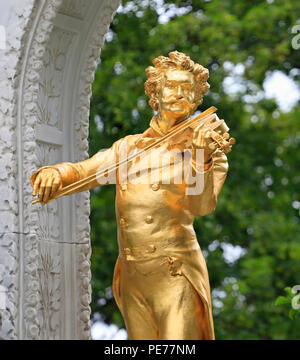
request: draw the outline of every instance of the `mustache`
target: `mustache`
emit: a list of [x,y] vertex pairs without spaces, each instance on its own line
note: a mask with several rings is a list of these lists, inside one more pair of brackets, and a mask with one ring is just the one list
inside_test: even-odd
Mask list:
[[164,104],[168,104],[179,103],[186,104],[190,105],[191,104],[188,100],[175,98],[171,98],[171,99],[166,100],[168,101],[164,101]]

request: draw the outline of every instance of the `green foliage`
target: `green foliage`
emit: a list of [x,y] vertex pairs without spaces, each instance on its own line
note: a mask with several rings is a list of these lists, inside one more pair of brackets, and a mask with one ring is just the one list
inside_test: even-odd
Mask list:
[[[298,19],[300,4],[292,0],[214,1],[165,1],[165,11],[175,4],[180,7],[188,7],[185,14],[171,17],[170,22],[163,24],[158,23],[159,16],[152,1],[147,2],[134,0],[132,10],[117,13],[111,26],[112,39],[104,45],[93,88],[90,122],[90,156],[102,148],[110,147],[114,141],[127,135],[143,132],[148,126],[153,113],[144,94],[145,69],[154,57],[176,50],[184,52],[210,70],[210,91],[205,97],[201,110],[215,104],[220,118],[224,118],[237,142],[228,157],[230,166],[228,176],[219,198],[218,207],[214,213],[203,218],[195,218],[195,228],[200,245],[206,257],[213,294],[216,339],[299,339],[300,329],[299,319],[292,322],[286,314],[292,309],[288,306],[275,306],[276,298],[282,294],[284,288],[299,284],[300,233],[299,212],[291,203],[299,201],[300,167],[300,155],[298,151],[300,140],[299,107],[295,107],[288,112],[282,112],[274,101],[260,96],[266,76],[270,71],[279,70],[292,77],[299,85],[299,75],[293,69],[298,68],[300,63],[300,50],[294,50],[291,46],[291,29]],[[114,187],[110,185],[93,190],[91,200],[91,216],[93,311],[100,311],[108,322],[113,322],[120,326],[124,326],[122,318],[113,300],[110,289],[114,265],[118,252],[114,205]],[[223,81],[230,74],[225,65],[229,63],[245,65],[241,91],[231,95],[224,90]],[[230,262],[223,256],[227,244],[243,247],[245,253],[236,261]]]
[[287,287],[284,289],[286,293],[286,296],[279,296],[276,300],[275,305],[278,306],[284,305],[289,311],[288,314],[290,319],[294,320],[298,318],[300,318],[300,309],[298,309],[291,307],[294,297],[295,299],[295,294],[290,287]]

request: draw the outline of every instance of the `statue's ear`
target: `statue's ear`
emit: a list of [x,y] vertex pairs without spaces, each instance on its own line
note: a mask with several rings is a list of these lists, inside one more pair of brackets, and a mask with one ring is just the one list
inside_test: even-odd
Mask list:
[[159,111],[160,105],[160,101],[159,103],[158,95],[155,99],[154,105],[154,109],[155,111]]
[[194,103],[192,107],[192,111],[193,113],[197,110],[198,106],[198,104]]

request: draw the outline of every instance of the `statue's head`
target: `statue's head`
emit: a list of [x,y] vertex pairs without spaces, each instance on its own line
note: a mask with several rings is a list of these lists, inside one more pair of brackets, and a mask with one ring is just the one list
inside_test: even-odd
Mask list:
[[152,108],[160,113],[164,111],[169,113],[181,120],[193,113],[202,102],[204,94],[208,91],[209,87],[207,80],[209,76],[209,71],[201,65],[193,62],[190,57],[177,51],[168,53],[169,57],[159,56],[152,61],[155,67],[149,66],[146,70],[147,80],[145,83],[145,92],[149,99],[149,104]]

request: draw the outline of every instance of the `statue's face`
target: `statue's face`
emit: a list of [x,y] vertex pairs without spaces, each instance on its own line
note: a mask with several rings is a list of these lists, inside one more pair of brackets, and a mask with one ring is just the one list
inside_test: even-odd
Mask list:
[[163,118],[170,118],[174,119],[173,124],[188,118],[195,109],[195,87],[194,76],[190,71],[182,70],[171,69],[166,71],[163,78],[161,91],[159,99],[159,111]]

